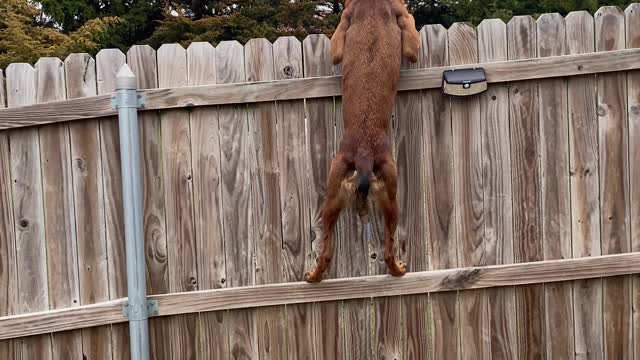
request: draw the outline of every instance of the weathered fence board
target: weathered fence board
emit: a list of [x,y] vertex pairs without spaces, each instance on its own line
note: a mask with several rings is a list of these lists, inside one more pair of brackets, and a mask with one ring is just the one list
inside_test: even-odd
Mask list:
[[[9,133],[12,186],[13,208],[16,242],[16,257],[18,280],[18,296],[17,313],[49,310],[49,290],[47,280],[46,249],[44,223],[44,213],[41,162],[40,144],[37,127],[13,131]],[[14,107],[34,104],[36,100],[36,82],[35,71],[29,64],[12,64],[7,69],[7,107]],[[22,356],[35,359],[51,359],[51,335],[43,335],[26,339],[22,343]]]
[[[637,358],[640,345],[633,335],[640,331],[638,260],[638,241],[640,188],[637,162],[640,128],[638,4],[625,10],[605,6],[593,17],[585,12],[513,18],[507,25],[500,20],[484,20],[477,29],[457,23],[448,30],[436,24],[422,28],[419,64],[404,62],[389,135],[399,172],[398,196],[401,212],[394,251],[413,271],[402,278],[370,276],[387,273],[384,257],[384,220],[370,201],[370,216],[362,220],[350,209],[344,211],[336,228],[335,257],[323,283],[310,285],[298,281],[314,262],[322,237],[321,210],[329,167],[343,135],[340,66],[331,65],[328,37],[314,34],[300,43],[296,38],[255,39],[243,46],[236,42],[194,43],[187,50],[176,44],[163,45],[157,52],[146,46],[133,46],[126,56],[117,50],[102,50],[94,60],[87,54],[72,54],[64,62],[53,58],[40,59],[35,68],[15,63],[6,70],[8,110],[0,111],[0,170],[0,283],[0,358],[129,358],[126,317],[121,312],[126,285],[118,124],[110,103],[117,71],[126,60],[137,75],[146,106],[140,113],[141,146],[148,294],[160,303],[160,317],[150,319],[152,358],[316,359],[565,358]],[[450,98],[440,92],[442,69],[483,63],[490,83],[488,92],[469,98]],[[4,92],[0,90],[0,107],[4,106]]]
[[[601,255],[600,240],[600,223],[599,219],[600,201],[599,195],[598,134],[595,106],[596,101],[595,78],[586,76],[568,79],[569,147],[571,203],[572,208],[571,213],[573,257]],[[602,330],[602,282],[599,278],[574,282],[574,333],[576,359],[583,359],[601,355],[603,347]],[[595,38],[593,17],[588,12],[572,12],[566,18],[567,53],[572,54],[586,53],[594,51]]]
[[[0,135],[0,300],[0,316],[14,315],[18,310],[18,293],[16,251],[16,242],[12,203],[11,164],[11,159],[9,139],[7,132],[1,132]],[[0,358],[19,358],[20,350],[19,343],[14,340],[8,340],[6,341],[0,341]],[[6,101],[3,72],[0,69],[0,109],[6,108]]]
[[[600,178],[600,194],[601,198],[600,219],[602,229],[601,236],[602,254],[622,253],[630,251],[629,206],[628,122],[627,113],[626,74],[616,73],[597,76],[597,110],[599,130],[599,154],[600,174],[607,174]],[[628,315],[631,311],[631,280],[629,276],[603,280],[604,338],[604,350],[605,360],[619,357],[628,358],[632,355],[631,342],[632,336],[631,320]],[[624,14],[618,7],[603,7],[595,15],[596,52],[624,48],[625,35]]]
[[[120,150],[118,122],[116,118],[111,117],[99,119],[100,151],[105,223],[105,236],[107,244],[107,264],[109,291],[109,299],[113,300],[127,296],[127,288],[126,277],[121,275],[126,273],[123,206],[122,191],[122,179],[120,161]],[[98,94],[108,94],[114,92],[116,86],[115,82],[117,71],[126,63],[126,57],[120,50],[108,49],[99,52],[96,56],[96,77]],[[129,349],[128,324],[115,324],[111,326],[112,354],[114,360],[130,358]]]
[[[162,161],[160,131],[160,123],[157,113],[149,112],[138,115],[139,125],[141,153],[141,168],[143,199],[143,212],[145,251],[145,258],[147,269],[147,294],[153,294],[165,293],[169,291],[168,264],[164,186],[162,178]],[[136,75],[139,89],[152,89],[158,87],[156,53],[150,46],[132,46],[127,53],[127,63]],[[166,341],[170,333],[170,324],[169,319],[152,319],[149,323],[149,332],[151,348],[151,357],[155,359],[164,359],[170,356],[170,342]]]
[[[441,91],[427,90],[422,92],[422,116],[424,120],[425,164],[425,188],[428,219],[427,223],[429,266],[430,270],[443,269],[457,266],[457,251],[455,227],[453,157],[451,112],[448,99]],[[457,293],[443,293],[430,295],[431,312],[433,320],[431,346],[434,358],[443,358],[449,356],[457,358],[459,353],[458,318]],[[440,25],[427,25],[423,30],[426,34],[428,46],[427,50],[428,64],[432,67],[449,65],[448,46],[448,31]]]
[[[540,151],[541,193],[541,224],[544,260],[569,258],[572,256],[571,241],[569,171],[569,161],[567,97],[567,84],[565,79],[540,80],[538,88],[539,100]],[[565,358],[574,356],[572,291],[569,283],[545,284],[544,293],[546,348],[546,357],[551,358]],[[537,20],[538,57],[563,56],[566,52],[565,19],[558,14],[545,14]]]
[[[513,228],[512,205],[509,121],[509,90],[506,85],[494,84],[481,97],[480,107],[481,111],[483,178],[484,205],[484,237],[486,252],[485,263],[489,265],[513,263]],[[491,353],[492,358],[517,358],[517,350],[515,288],[488,289],[488,296],[491,338],[490,337]],[[485,20],[478,26],[478,54],[480,62],[491,61],[503,61],[507,59],[507,26],[502,20]]]
[[[77,236],[78,268],[80,304],[85,305],[109,300],[109,289],[108,273],[105,210],[99,127],[98,120],[69,123],[73,183],[74,208],[76,216],[75,224]],[[87,54],[71,54],[65,60],[65,78],[68,98],[76,98],[97,95],[96,68],[95,61]],[[111,330],[109,326],[86,329],[82,333],[82,354],[89,358],[111,358]]]
[[[628,74],[627,82],[629,121],[629,143],[630,205],[631,203],[630,214],[631,218],[630,223],[631,231],[632,251],[638,251],[640,248],[640,208],[636,205],[640,203],[640,72],[635,71]],[[640,4],[632,4],[625,10],[626,22],[626,48],[640,48]],[[634,358],[640,358],[640,339],[638,339],[640,332],[640,276],[636,274],[633,278],[632,299],[633,333]]]
[[[335,132],[334,99],[330,98],[306,100],[307,139],[305,153],[307,157],[307,192],[309,207],[310,233],[312,245],[311,257],[318,253],[322,250],[319,246],[323,236],[320,214],[323,200],[326,193],[328,176],[331,162],[333,158],[337,144]],[[344,352],[344,339],[340,329],[342,329],[341,302],[318,303],[314,308],[314,314],[316,359],[342,359]],[[330,59],[329,40],[325,35],[309,35],[303,42],[303,68],[305,77],[330,76],[334,74]],[[331,266],[326,272],[327,277],[335,278],[339,267],[344,260],[336,255]],[[309,266],[314,265],[314,257]]]

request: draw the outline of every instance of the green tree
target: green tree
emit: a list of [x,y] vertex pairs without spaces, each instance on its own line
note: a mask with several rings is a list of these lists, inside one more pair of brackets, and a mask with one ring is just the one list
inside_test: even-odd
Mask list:
[[0,19],[0,67],[4,68],[11,62],[22,62],[35,63],[40,57],[55,56],[62,58],[72,52],[96,52],[101,46],[105,35],[111,28],[119,23],[119,18],[106,17],[89,21],[70,34],[64,34],[53,28],[40,25],[35,21],[40,15],[39,10],[32,4],[24,0],[1,0],[0,5],[0,11],[3,15]]

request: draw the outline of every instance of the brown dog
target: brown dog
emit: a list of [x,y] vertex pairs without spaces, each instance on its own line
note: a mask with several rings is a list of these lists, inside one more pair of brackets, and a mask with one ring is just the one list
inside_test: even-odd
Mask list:
[[388,131],[396,95],[402,55],[415,63],[418,58],[420,40],[413,17],[406,9],[403,0],[346,0],[340,22],[331,40],[331,52],[334,65],[342,62],[343,115],[345,132],[338,153],[332,162],[328,182],[328,189],[321,213],[323,228],[322,248],[316,269],[305,274],[306,282],[319,282],[332,259],[335,224],[342,209],[354,203],[360,214],[366,213],[366,199],[371,188],[375,196],[377,204],[383,211],[385,222],[385,261],[391,274],[399,277],[406,273],[406,265],[394,259],[394,235],[398,220],[399,211],[396,199],[397,177],[396,164],[392,157]]

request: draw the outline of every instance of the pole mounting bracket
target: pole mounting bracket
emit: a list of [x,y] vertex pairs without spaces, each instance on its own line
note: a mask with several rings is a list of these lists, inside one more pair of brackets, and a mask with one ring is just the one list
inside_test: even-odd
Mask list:
[[159,304],[157,300],[146,300],[146,315],[142,305],[138,306],[131,306],[128,301],[123,304],[122,311],[125,316],[130,320],[143,320],[149,317],[159,316]]

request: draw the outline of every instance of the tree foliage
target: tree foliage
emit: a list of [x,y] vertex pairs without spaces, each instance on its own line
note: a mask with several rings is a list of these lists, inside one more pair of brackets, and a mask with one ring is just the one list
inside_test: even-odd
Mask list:
[[[237,40],[244,43],[249,39],[262,37],[272,40],[280,36],[292,35],[301,39],[311,33],[324,33],[330,36],[338,23],[344,0],[38,0],[0,0],[0,68],[11,62],[35,62],[39,57],[48,56],[64,57],[70,52],[85,52],[94,53],[101,48],[116,47],[126,51],[133,44],[147,44],[156,47],[164,43],[178,42],[185,46],[194,41],[206,41],[215,44],[224,40]],[[426,24],[440,23],[448,27],[454,22],[461,21],[477,24],[485,18],[500,18],[507,21],[514,15],[537,15],[550,12],[558,12],[563,15],[574,10],[587,10],[594,13],[602,5],[617,5],[624,8],[630,0],[405,0],[410,12],[414,14],[418,28]]]

